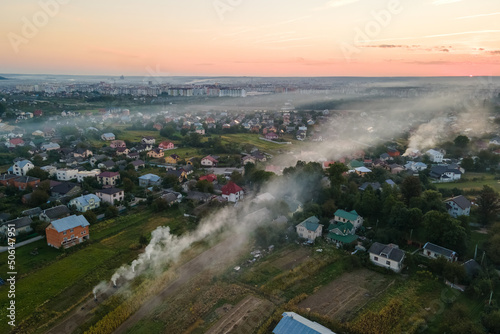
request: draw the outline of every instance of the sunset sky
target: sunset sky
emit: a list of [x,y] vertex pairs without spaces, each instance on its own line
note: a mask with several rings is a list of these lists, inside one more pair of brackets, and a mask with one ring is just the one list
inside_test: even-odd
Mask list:
[[0,11],[0,30],[3,36],[0,40],[0,73],[89,74],[118,75],[187,75],[308,76],[441,76],[500,75],[500,0],[302,0],[199,0],[177,1],[155,0],[138,1],[66,0],[5,0]]

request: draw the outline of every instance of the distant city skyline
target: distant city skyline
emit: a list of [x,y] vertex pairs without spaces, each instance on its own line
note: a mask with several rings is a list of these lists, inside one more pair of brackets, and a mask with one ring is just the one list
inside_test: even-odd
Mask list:
[[496,0],[473,1],[469,0],[332,0],[294,1],[276,0],[271,2],[262,0],[199,0],[173,3],[151,0],[146,4],[128,0],[113,2],[58,0],[28,0],[21,2],[8,1],[0,14],[0,30],[4,38],[0,39],[1,52],[0,73],[135,76],[394,76],[500,76],[500,2]]

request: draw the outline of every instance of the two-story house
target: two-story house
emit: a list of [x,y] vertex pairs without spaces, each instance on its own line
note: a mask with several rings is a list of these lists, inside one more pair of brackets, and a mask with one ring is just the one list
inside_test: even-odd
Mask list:
[[469,216],[471,208],[471,202],[465,197],[461,195],[445,200],[446,207],[448,211],[449,214],[455,218],[462,215]]
[[8,171],[9,174],[13,174],[19,176],[25,176],[28,171],[34,168],[34,166],[32,162],[28,160],[22,160],[15,162],[14,165],[9,168]]
[[322,233],[322,229],[323,225],[319,224],[319,220],[316,216],[311,216],[297,225],[296,226],[296,231],[300,238],[308,239],[309,241],[313,242],[317,237],[321,237]]
[[337,222],[341,223],[345,223],[349,222],[353,225],[355,229],[357,229],[362,226],[363,222],[363,217],[362,217],[354,210],[348,212],[344,210],[338,209],[334,214],[334,221]]
[[119,172],[113,172],[108,171],[100,173],[97,177],[97,181],[98,180],[100,184],[105,185],[109,185],[113,186],[117,184],[118,180],[120,179],[120,175]]
[[76,169],[65,168],[61,169],[58,169],[56,175],[57,180],[62,181],[69,181],[75,179],[77,179],[78,170]]
[[47,226],[46,231],[47,244],[57,249],[61,247],[68,248],[89,239],[89,223],[82,214],[79,216],[73,215],[71,216],[56,220],[52,222]]
[[93,194],[87,194],[73,199],[68,203],[69,207],[74,206],[77,211],[82,212],[86,212],[86,211],[95,209],[100,207],[100,205],[101,199],[97,196]]
[[107,188],[99,190],[96,191],[96,195],[103,201],[109,203],[113,205],[116,203],[114,202],[120,202],[124,200],[124,192],[122,189],[114,188]]

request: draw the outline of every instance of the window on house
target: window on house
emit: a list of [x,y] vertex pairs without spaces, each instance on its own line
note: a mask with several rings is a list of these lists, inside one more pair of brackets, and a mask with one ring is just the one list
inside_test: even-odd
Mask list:
[[389,265],[389,267],[391,263],[390,262],[390,261],[386,261],[386,265]]
[[63,235],[66,235],[68,233],[65,231],[63,231]]
[[375,261],[378,261],[378,257],[376,255],[374,258]]
[[71,234],[73,231],[74,233],[74,229],[70,229]]
[[72,234],[71,237],[72,240],[74,238],[74,234]]

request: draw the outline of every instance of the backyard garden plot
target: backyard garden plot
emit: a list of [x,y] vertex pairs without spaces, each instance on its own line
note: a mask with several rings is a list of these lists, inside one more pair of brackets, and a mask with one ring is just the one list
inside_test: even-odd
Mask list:
[[327,285],[322,287],[313,294],[298,304],[298,307],[329,317],[333,320],[342,321],[349,320],[355,312],[363,306],[370,300],[383,291],[389,284],[389,279],[378,273],[370,271],[366,269],[362,269],[352,272],[346,273],[341,276]]
[[253,296],[249,296],[235,306],[225,305],[219,309],[219,313],[225,313],[221,319],[205,333],[210,334],[231,333],[238,334],[245,334],[251,332],[260,326],[262,322],[270,316],[274,309],[274,305],[269,301],[260,299]]

